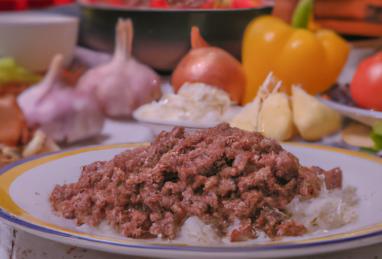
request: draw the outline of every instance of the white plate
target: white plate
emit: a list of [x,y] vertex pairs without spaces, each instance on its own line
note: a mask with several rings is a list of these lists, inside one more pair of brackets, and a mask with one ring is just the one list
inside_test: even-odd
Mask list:
[[295,154],[304,165],[317,165],[327,169],[339,166],[344,170],[344,185],[351,185],[356,187],[360,198],[359,209],[359,220],[353,224],[325,233],[314,233],[300,237],[273,242],[268,241],[250,245],[226,246],[210,246],[204,245],[194,246],[176,242],[165,243],[154,240],[136,240],[90,232],[90,228],[76,227],[72,221],[59,218],[52,213],[48,200],[49,195],[55,185],[67,182],[74,182],[79,178],[81,166],[97,160],[106,160],[126,149],[137,145],[118,145],[89,147],[42,156],[16,163],[3,169],[0,173],[0,215],[8,224],[41,237],[72,245],[116,253],[154,257],[171,258],[274,258],[321,253],[358,247],[382,242],[382,190],[380,186],[382,182],[382,160],[364,154],[333,148],[302,144],[284,144],[285,148]]
[[330,100],[324,98],[318,97],[321,102],[334,110],[335,110],[344,116],[348,117],[355,120],[370,126],[372,126],[378,122],[382,122],[382,112],[364,109],[356,107],[354,107],[346,105]]

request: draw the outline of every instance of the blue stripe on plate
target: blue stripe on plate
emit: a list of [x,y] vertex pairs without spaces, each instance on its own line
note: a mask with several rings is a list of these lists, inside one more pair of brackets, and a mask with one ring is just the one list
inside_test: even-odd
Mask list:
[[242,252],[251,252],[262,251],[281,250],[298,249],[330,245],[338,244],[370,238],[380,236],[382,236],[382,231],[377,231],[366,234],[353,237],[344,238],[333,240],[315,242],[299,244],[292,244],[260,245],[256,245],[249,247],[212,247],[190,246],[180,246],[158,245],[143,245],[128,244],[110,241],[96,240],[91,238],[74,235],[54,230],[48,228],[33,224],[13,216],[0,209],[0,217],[6,220],[20,226],[44,233],[58,236],[68,238],[82,240],[95,243],[104,244],[121,247],[128,248],[148,249],[155,250],[168,250],[179,251],[202,252],[212,253],[217,252],[231,252],[235,253]]

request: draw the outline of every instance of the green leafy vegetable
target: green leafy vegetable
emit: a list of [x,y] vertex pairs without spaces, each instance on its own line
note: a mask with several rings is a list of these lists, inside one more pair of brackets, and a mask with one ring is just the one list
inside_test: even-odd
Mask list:
[[374,143],[374,147],[377,151],[382,150],[382,122],[379,122],[375,124],[372,129],[371,138],[372,139]]
[[33,73],[29,71],[23,67],[16,64],[15,60],[11,58],[1,58],[0,61],[0,86],[9,83],[28,83],[32,84],[38,82],[41,78],[40,76]]
[[374,155],[375,155],[379,152],[373,148],[369,148],[361,147],[360,150],[367,153]]
[[376,123],[373,127],[373,132],[378,135],[382,136],[382,122],[380,122]]

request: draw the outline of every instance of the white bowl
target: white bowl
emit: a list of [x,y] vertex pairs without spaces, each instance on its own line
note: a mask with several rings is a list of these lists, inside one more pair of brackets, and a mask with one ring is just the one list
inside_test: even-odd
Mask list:
[[8,13],[0,15],[0,57],[10,57],[15,58],[16,62],[33,71],[46,71],[54,55],[59,53],[63,55],[65,64],[68,64],[72,59],[77,40],[78,26],[78,20],[77,18],[58,15],[28,12],[24,13]]
[[345,116],[362,123],[367,125],[372,126],[378,122],[382,122],[382,112],[378,111],[364,109],[356,107],[349,106],[320,97],[318,97],[321,102],[336,111]]

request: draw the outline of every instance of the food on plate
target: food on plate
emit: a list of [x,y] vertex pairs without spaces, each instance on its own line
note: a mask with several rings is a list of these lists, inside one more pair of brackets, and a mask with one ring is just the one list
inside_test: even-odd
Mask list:
[[23,67],[17,64],[14,59],[10,58],[0,58],[0,96],[10,95],[17,95],[27,88],[30,85],[35,83],[39,81],[41,77],[40,76],[29,71]]
[[293,119],[297,129],[302,138],[306,140],[317,140],[327,135],[332,134],[337,131],[341,128],[342,120],[340,114],[330,108],[326,106],[320,102],[314,97],[305,92],[303,89],[297,86],[292,86],[292,101]]
[[17,160],[31,156],[48,152],[56,151],[60,149],[54,141],[48,137],[45,133],[40,130],[36,130],[30,134],[30,138],[25,143],[21,143],[17,146],[12,146],[6,145],[0,141],[0,168],[10,163],[17,161]]
[[65,142],[70,143],[99,135],[103,127],[104,121],[104,116],[96,100],[90,96],[68,86],[63,83],[60,79],[60,74],[63,64],[63,59],[61,55],[54,56],[54,58],[47,74],[42,81],[23,92],[18,98],[18,102],[25,116],[27,122],[30,127],[39,128],[46,133],[49,137],[58,142]]
[[232,113],[231,106],[232,103],[228,94],[223,90],[201,83],[185,83],[176,94],[174,93],[165,94],[160,100],[141,106],[134,112],[133,117],[138,120],[145,121],[167,122],[174,123],[185,122],[202,123],[208,125],[215,125],[229,119]]
[[305,29],[307,26],[313,2],[312,0],[302,0],[295,12],[294,23],[290,26],[280,19],[272,16],[264,16],[256,19],[247,26],[244,34],[242,55],[243,65],[247,78],[247,82],[244,100],[245,103],[252,101],[256,94],[258,89],[271,70],[283,83],[283,88],[289,93],[293,84],[298,84],[303,86],[304,90],[313,95],[323,92],[332,86],[335,82],[347,59],[349,51],[349,47],[345,40],[344,40],[333,31],[321,29],[315,32]]
[[250,131],[254,131],[261,132],[264,136],[279,140],[285,140],[290,139],[293,135],[294,130],[292,112],[289,102],[289,97],[284,93],[278,92],[282,84],[281,81],[277,81],[277,80],[272,73],[270,73],[260,88],[258,93],[253,101],[245,105],[242,109],[230,122],[231,126]]
[[350,94],[350,85],[348,84],[339,84],[337,83],[331,88],[322,95],[323,98],[327,99],[343,104],[356,107],[356,105],[353,100]]
[[130,19],[126,20],[120,19],[117,24],[116,29],[116,40],[114,56],[111,62],[99,66],[91,69],[82,76],[78,83],[78,89],[84,93],[93,95],[97,99],[105,114],[114,117],[130,117],[134,110],[143,104],[150,102],[159,98],[161,94],[160,85],[160,78],[152,69],[147,66],[140,63],[131,56],[133,39],[133,25]]
[[382,154],[382,123],[380,122],[375,123],[373,127],[371,127],[361,124],[352,122],[342,131],[342,138],[344,142],[352,146],[359,147],[363,150],[369,152],[374,153],[381,156]]
[[[342,188],[342,172],[340,168],[325,170],[315,166],[307,167],[300,164],[297,157],[283,149],[275,140],[269,139],[256,132],[249,132],[231,127],[227,124],[221,124],[216,127],[192,132],[185,132],[184,128],[175,128],[170,132],[162,132],[151,144],[125,151],[108,161],[98,161],[83,167],[79,181],[55,186],[50,196],[50,202],[53,210],[63,218],[75,220],[79,225],[86,224],[96,227],[105,222],[122,235],[134,238],[152,238],[175,239],[180,235],[196,229],[201,225],[204,230],[208,229],[206,236],[216,236],[221,241],[227,239],[233,242],[255,239],[264,234],[272,239],[288,236],[299,236],[307,233],[314,229],[323,231],[345,225],[357,219],[357,198],[354,188],[348,187]],[[311,205],[313,210],[304,210]]]
[[194,26],[191,31],[191,43],[192,49],[187,53],[176,67],[172,75],[171,82],[176,93],[185,83],[202,83],[223,89],[225,91],[230,95],[231,99],[237,103],[241,103],[244,93],[246,81],[245,75],[242,67],[239,61],[234,58],[231,54],[220,48],[209,46],[201,36],[198,28]]
[[[356,70],[351,83],[343,83],[334,85],[331,89],[322,95],[323,102],[327,103],[332,107],[347,116],[368,126],[372,127],[377,123],[381,121],[382,109],[382,89],[381,85],[382,81],[382,51],[360,62]],[[381,150],[382,144],[380,148],[373,148],[369,151]]]
[[367,58],[360,63],[354,75],[350,85],[350,90],[351,96],[355,103],[359,106],[363,108],[376,110],[378,111],[382,111],[382,52],[380,52],[368,58]]
[[30,132],[28,128],[23,114],[20,108],[17,103],[16,97],[9,95],[10,96],[1,97],[0,100],[0,144],[4,144],[10,146],[16,146],[19,144],[25,144],[29,137]]
[[373,148],[374,144],[370,136],[371,132],[371,128],[362,124],[352,122],[347,126],[344,128],[341,134],[343,141],[349,145],[358,147],[367,148]]

